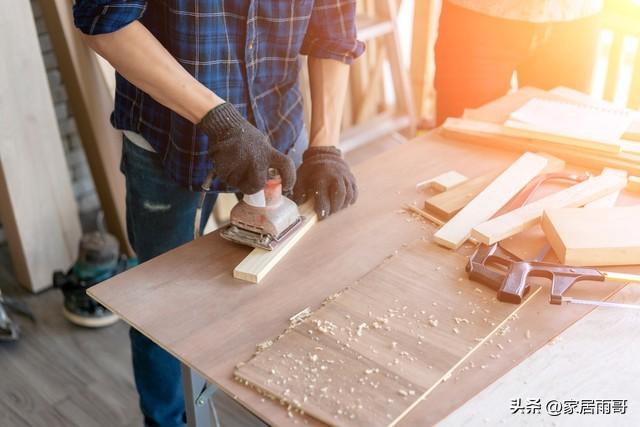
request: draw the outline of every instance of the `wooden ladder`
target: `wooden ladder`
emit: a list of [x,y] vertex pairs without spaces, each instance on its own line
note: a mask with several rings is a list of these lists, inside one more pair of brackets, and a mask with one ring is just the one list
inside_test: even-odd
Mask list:
[[[341,148],[346,152],[389,135],[401,132],[407,137],[412,137],[416,130],[416,117],[408,73],[403,67],[397,20],[397,13],[399,6],[396,0],[365,0],[361,2],[365,13],[359,13],[357,18],[358,38],[367,43],[367,54],[353,64],[351,76],[351,96],[345,109],[350,111],[346,114],[341,144]],[[394,105],[386,105],[384,98],[384,63],[389,63],[395,99]]]

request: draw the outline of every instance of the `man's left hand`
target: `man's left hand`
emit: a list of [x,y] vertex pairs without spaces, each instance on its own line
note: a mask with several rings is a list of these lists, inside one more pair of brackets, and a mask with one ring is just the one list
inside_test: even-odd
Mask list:
[[320,220],[352,204],[357,200],[358,192],[356,181],[348,165],[343,159],[338,148],[331,146],[321,146],[317,147],[311,147],[303,154],[303,162],[297,172],[297,180],[293,192],[293,199],[296,203],[300,204],[315,196],[315,210]]

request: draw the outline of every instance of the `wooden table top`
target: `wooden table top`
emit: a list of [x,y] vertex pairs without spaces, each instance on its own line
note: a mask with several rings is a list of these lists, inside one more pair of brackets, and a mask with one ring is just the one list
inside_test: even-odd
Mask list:
[[[215,383],[265,421],[277,425],[293,423],[282,408],[235,381],[232,376],[235,365],[250,358],[257,344],[277,336],[288,326],[289,318],[307,307],[314,309],[328,296],[344,288],[372,269],[403,245],[433,232],[432,227],[401,212],[402,204],[416,202],[421,205],[425,196],[416,192],[415,183],[450,170],[456,170],[471,177],[504,167],[518,157],[518,153],[484,148],[445,139],[434,132],[402,145],[356,167],[354,171],[360,185],[360,197],[356,205],[315,225],[259,285],[255,285],[233,279],[231,270],[249,253],[249,249],[229,243],[213,232],[91,288],[90,294],[125,320],[210,381]],[[477,361],[490,360],[489,368],[476,373],[463,387],[452,380],[443,384],[403,420],[403,425],[432,423],[444,417],[591,310],[588,306],[549,307],[547,293],[543,291],[537,301],[524,308],[512,327],[523,332],[528,327],[532,332],[525,345],[508,347],[500,364],[490,358],[492,349],[479,350],[474,357]],[[596,288],[576,290],[575,297],[607,298],[618,286],[602,285]]]

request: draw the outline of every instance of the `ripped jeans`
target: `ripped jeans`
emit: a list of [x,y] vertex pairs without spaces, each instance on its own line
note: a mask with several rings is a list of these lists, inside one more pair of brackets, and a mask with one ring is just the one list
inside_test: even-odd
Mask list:
[[[121,170],[126,179],[126,215],[128,239],[140,262],[144,262],[192,240],[195,213],[199,198],[199,193],[192,192],[176,183],[165,174],[158,154],[139,147],[124,137]],[[147,427],[182,427],[186,424],[180,362],[134,328],[130,328],[130,336],[135,383],[140,397],[140,405]],[[304,130],[289,155],[298,167],[301,162],[303,153],[307,146],[308,136]],[[218,196],[210,192],[205,199],[200,230],[202,232]]]

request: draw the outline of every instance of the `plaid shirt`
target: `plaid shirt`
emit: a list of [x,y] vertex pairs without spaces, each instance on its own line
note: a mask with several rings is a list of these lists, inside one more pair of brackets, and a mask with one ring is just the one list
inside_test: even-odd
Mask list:
[[[275,148],[285,153],[292,147],[303,127],[303,104],[298,79],[300,69],[299,54],[336,60],[349,64],[364,51],[364,44],[356,39],[355,16],[355,0],[77,0],[74,9],[75,24],[82,32],[93,35],[113,32],[138,19],[192,75],[219,96],[236,106],[241,113],[268,137]],[[115,128],[140,133],[161,156],[166,172],[179,183],[198,191],[207,173],[214,166],[208,156],[208,138],[189,121],[163,106],[118,74],[114,108],[111,120]],[[212,190],[226,190],[222,183],[214,181]]]

